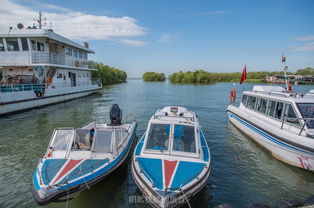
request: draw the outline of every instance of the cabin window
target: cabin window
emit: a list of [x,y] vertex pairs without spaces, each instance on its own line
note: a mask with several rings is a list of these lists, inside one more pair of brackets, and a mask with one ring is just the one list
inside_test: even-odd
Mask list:
[[22,48],[23,51],[28,51],[29,50],[27,38],[21,38]]
[[59,73],[57,76],[58,80],[59,79],[63,77],[63,74]]
[[78,51],[77,50],[73,50],[74,54],[74,57],[78,57]]
[[66,151],[68,147],[69,143],[70,144],[73,133],[73,131],[72,129],[68,129],[64,130],[65,129],[58,129],[60,130],[56,130],[55,138],[53,140],[53,144],[52,142],[51,146],[53,150]]
[[5,50],[2,38],[0,38],[0,51],[5,51]]
[[283,108],[283,103],[281,102],[277,102],[277,104],[275,110],[275,118],[280,119],[281,119]]
[[174,127],[174,131],[173,150],[176,151],[189,152],[196,153],[195,138],[194,126],[179,125],[175,125]]
[[242,97],[242,101],[241,101],[244,106],[248,105],[247,104],[247,98],[248,96],[247,95],[243,95]]
[[37,50],[43,52],[44,52],[44,44],[39,42],[37,42]]
[[95,142],[93,149],[94,152],[97,152],[110,153],[112,152],[111,148],[112,136],[112,132],[110,131],[100,130],[98,129],[96,133],[96,137]]
[[87,60],[87,53],[84,53],[83,56],[84,59]]
[[287,104],[286,107],[285,121],[292,124],[299,126],[300,126],[300,124],[297,118],[297,116],[294,110],[292,105],[291,104]]
[[168,150],[169,138],[170,128],[170,124],[152,124],[149,131],[148,136],[146,147],[146,149],[157,150],[163,151],[164,150]]
[[79,51],[79,58],[83,58],[83,54],[82,51]]
[[268,115],[273,117],[274,115],[276,103],[276,101],[269,101],[268,109],[267,114]]
[[255,108],[256,98],[257,97],[249,96],[248,98],[248,102],[247,106],[252,109],[254,109]]
[[[314,117],[314,103],[298,103],[297,105],[300,111],[303,118],[311,118],[313,119]],[[313,130],[314,126],[314,120],[303,120],[306,122],[308,128],[312,128]]]
[[266,113],[267,105],[267,100],[265,99],[260,98],[259,100],[259,104],[257,108],[258,111],[262,113]]
[[31,40],[32,50],[35,51],[37,50],[36,43],[34,40]]
[[71,48],[67,48],[67,52],[65,53],[69,56],[72,56],[72,49]]
[[7,47],[8,51],[19,51],[18,41],[17,38],[8,38],[6,39],[7,43]]

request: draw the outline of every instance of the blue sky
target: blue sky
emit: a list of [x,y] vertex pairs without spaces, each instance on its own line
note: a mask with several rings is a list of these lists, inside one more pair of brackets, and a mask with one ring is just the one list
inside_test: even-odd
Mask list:
[[[90,58],[126,71],[129,77],[140,77],[146,71],[156,71],[170,74],[180,70],[184,71],[202,69],[213,72],[241,72],[245,63],[248,71],[267,70],[265,71],[281,70],[281,57],[282,53],[286,54],[288,67],[291,72],[304,67],[314,67],[314,0],[237,0],[232,1],[220,0],[215,1],[161,0],[116,0],[60,1],[46,0],[42,1],[30,0],[10,1],[11,7],[29,11],[26,16],[20,15],[23,20],[34,11],[42,10],[48,19],[52,19],[52,27],[57,32],[71,37],[79,41],[88,40],[90,47],[97,53]],[[67,24],[71,25],[71,17],[77,28],[61,26],[62,20],[66,19]],[[80,31],[79,22],[83,25],[88,24],[86,31]],[[10,2],[7,0],[0,0],[2,4]],[[2,7],[1,13],[9,9]],[[0,18],[4,22],[4,16]]]

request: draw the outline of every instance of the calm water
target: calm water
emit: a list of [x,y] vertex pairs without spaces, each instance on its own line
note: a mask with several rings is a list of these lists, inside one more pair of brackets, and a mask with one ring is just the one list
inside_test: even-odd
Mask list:
[[[240,208],[255,202],[267,203],[274,206],[287,199],[303,200],[314,193],[314,174],[287,165],[277,160],[228,123],[226,109],[229,99],[229,93],[232,83],[220,83],[212,85],[175,85],[167,83],[145,83],[141,80],[130,80],[125,84],[115,85],[105,87],[101,95],[96,95],[23,113],[0,118],[0,207],[36,207],[31,191],[32,173],[46,149],[53,129],[57,127],[73,126],[78,127],[93,119],[105,120],[112,104],[117,103],[122,107],[124,114],[128,114],[128,120],[135,119],[139,122],[137,135],[141,136],[145,130],[148,121],[155,111],[167,105],[182,105],[195,112],[198,116],[207,140],[210,146],[212,158],[212,173],[208,184],[191,202],[192,207],[213,207],[218,204],[227,203]],[[144,203],[136,204],[129,204],[130,196],[142,195],[130,175],[130,156],[125,164],[106,179],[80,194],[80,196],[69,202],[68,207],[150,207]],[[296,86],[295,89],[305,92],[314,87],[314,86]],[[52,203],[46,207],[66,207],[67,203]],[[244,84],[245,89],[253,88],[251,84]],[[238,86],[238,90],[242,90],[243,86]]]

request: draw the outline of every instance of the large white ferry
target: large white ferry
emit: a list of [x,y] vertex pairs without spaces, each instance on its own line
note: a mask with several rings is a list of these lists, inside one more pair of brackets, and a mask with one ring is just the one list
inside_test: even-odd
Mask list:
[[88,66],[88,54],[94,53],[86,42],[82,45],[57,34],[52,29],[41,29],[41,21],[38,30],[35,26],[26,28],[20,23],[17,29],[10,28],[9,32],[5,34],[0,34],[0,70],[2,73],[2,78],[0,84],[0,115],[64,101],[88,95],[96,92],[102,87],[100,81],[92,79],[91,72],[98,69],[93,69]]
[[277,86],[254,86],[252,91],[244,91],[239,107],[230,104],[227,109],[228,115],[230,122],[258,143],[270,151],[273,156],[282,161],[291,165],[312,171],[314,171],[314,90],[304,94],[296,93],[291,91],[287,91],[283,87]]

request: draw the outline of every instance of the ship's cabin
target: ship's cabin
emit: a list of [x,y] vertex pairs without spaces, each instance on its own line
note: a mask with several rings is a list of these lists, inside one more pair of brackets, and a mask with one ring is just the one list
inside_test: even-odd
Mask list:
[[263,91],[254,91],[254,88],[253,91],[246,91],[244,92],[241,100],[240,107],[252,110],[270,118],[279,121],[283,124],[287,124],[292,126],[303,130],[306,129],[312,131],[314,130],[314,95],[297,95],[296,93],[292,93]]

